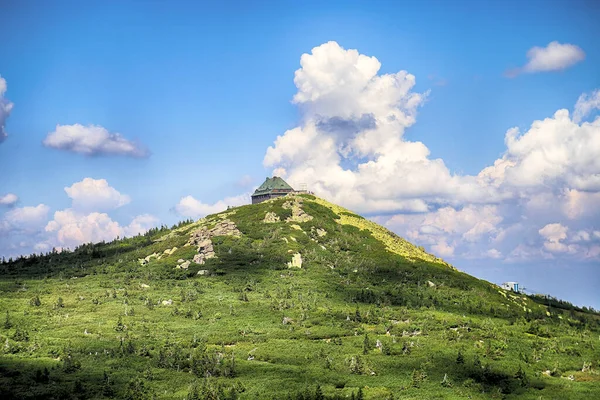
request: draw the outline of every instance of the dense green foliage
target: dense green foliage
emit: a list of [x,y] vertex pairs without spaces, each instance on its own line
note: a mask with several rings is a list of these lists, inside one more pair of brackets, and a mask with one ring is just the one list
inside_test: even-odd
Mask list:
[[[253,399],[319,399],[526,398],[600,398],[600,318],[593,310],[578,308],[554,299],[550,302],[504,290],[442,264],[418,259],[423,250],[416,249],[412,260],[392,252],[367,229],[340,223],[342,214],[309,196],[301,196],[301,209],[313,219],[286,222],[294,213],[284,205],[290,197],[232,209],[196,222],[187,221],[169,229],[162,227],[137,237],[81,246],[74,250],[13,259],[0,264],[0,307],[4,320],[0,328],[0,398]],[[177,269],[178,260],[192,260],[198,249],[185,245],[196,228],[210,229],[225,218],[235,223],[242,236],[212,236],[216,256],[202,265],[191,264],[188,269]],[[287,266],[296,252],[302,255],[302,269]],[[281,221],[264,223],[266,212],[274,213]],[[139,261],[154,253],[161,255],[144,263]]]

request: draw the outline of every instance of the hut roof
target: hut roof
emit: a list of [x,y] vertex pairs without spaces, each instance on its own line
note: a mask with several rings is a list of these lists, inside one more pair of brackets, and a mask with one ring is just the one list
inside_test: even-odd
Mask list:
[[275,176],[271,178],[267,177],[261,186],[258,187],[252,196],[255,196],[269,194],[276,190],[279,191],[293,191],[293,188],[288,184],[280,177]]

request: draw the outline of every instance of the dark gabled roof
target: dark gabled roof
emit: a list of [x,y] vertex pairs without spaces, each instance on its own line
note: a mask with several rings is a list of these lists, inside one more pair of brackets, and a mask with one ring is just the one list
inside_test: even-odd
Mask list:
[[288,184],[280,177],[275,176],[272,178],[267,177],[264,183],[259,187],[256,190],[252,196],[256,196],[268,194],[272,193],[274,190],[289,191],[293,191],[293,188]]

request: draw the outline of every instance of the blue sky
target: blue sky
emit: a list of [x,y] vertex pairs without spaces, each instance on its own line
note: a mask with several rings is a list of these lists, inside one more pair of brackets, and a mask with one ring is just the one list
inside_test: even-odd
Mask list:
[[[598,308],[599,263],[600,215],[595,211],[600,185],[590,181],[600,173],[591,156],[576,149],[596,150],[600,129],[594,123],[600,79],[599,4],[593,1],[415,2],[368,1],[278,2],[19,1],[0,4],[0,21],[5,37],[0,42],[0,74],[7,87],[0,99],[13,107],[1,114],[7,136],[0,145],[0,255],[9,256],[136,232],[156,223],[169,224],[240,202],[275,169],[293,183],[306,182],[320,195],[367,215],[476,276],[496,282],[518,280],[530,288]],[[379,128],[372,131],[337,132],[333,137],[313,127],[338,121],[355,121],[365,115]],[[498,159],[514,172],[483,184],[473,182]],[[383,164],[383,158],[394,161],[395,168],[370,176],[359,167],[369,161]],[[586,115],[569,125],[553,118],[559,109],[575,112],[576,106]],[[504,135],[515,126],[525,140],[508,147]],[[397,77],[391,87],[379,78],[405,70],[415,78]],[[84,140],[92,135],[109,135],[103,148]],[[136,151],[112,146],[116,132]],[[383,121],[391,114],[407,120],[389,127]],[[82,148],[65,143],[65,137],[77,133]],[[373,105],[389,94],[400,102]],[[552,118],[538,130],[530,130],[533,122]],[[357,71],[363,56],[367,67],[357,76],[347,71]],[[323,84],[322,76],[339,83],[334,88]],[[376,57],[380,67],[373,72],[370,57]],[[534,163],[542,153],[551,164]],[[319,150],[330,142],[334,153]],[[305,73],[295,82],[295,70]],[[519,67],[517,77],[506,74]],[[538,46],[537,56],[526,56]],[[311,143],[304,149],[297,140]],[[328,170],[326,177],[313,170]],[[414,93],[412,106],[405,102]],[[560,165],[558,172],[547,166]]]

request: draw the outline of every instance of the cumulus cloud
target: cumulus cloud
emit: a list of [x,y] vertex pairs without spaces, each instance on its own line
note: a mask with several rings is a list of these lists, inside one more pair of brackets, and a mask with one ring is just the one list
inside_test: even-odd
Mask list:
[[211,204],[204,203],[196,199],[192,196],[188,196],[182,197],[178,203],[174,208],[174,211],[179,215],[183,217],[194,218],[199,218],[226,210],[228,206],[237,206],[249,203],[250,198],[249,194],[244,194],[239,196],[229,197]]
[[18,200],[18,196],[12,193],[9,193],[4,195],[0,196],[0,205],[5,206],[11,206],[15,204]]
[[14,104],[7,100],[4,96],[7,90],[7,84],[5,79],[0,76],[0,142],[4,141],[8,135],[5,129],[6,122],[13,108]]
[[54,247],[73,248],[81,244],[93,242],[110,241],[117,237],[132,236],[145,232],[158,224],[158,219],[150,215],[143,215],[135,217],[128,226],[122,226],[105,213],[93,212],[88,214],[84,214],[71,209],[65,209],[54,213],[54,218],[45,226],[45,231],[54,235],[45,243],[51,243]]
[[581,122],[585,118],[594,110],[600,109],[600,88],[588,94],[586,93],[582,94],[578,99],[576,103],[574,108],[573,121],[577,123]]
[[[462,175],[451,172],[442,159],[433,159],[425,143],[407,140],[403,133],[416,122],[417,109],[426,101],[427,93],[413,93],[415,77],[405,71],[381,75],[379,60],[329,42],[302,56],[294,81],[298,90],[293,99],[301,113],[300,124],[280,135],[266,151],[263,164],[294,186],[305,183],[317,194],[353,210],[372,216],[398,233],[426,246],[439,256],[513,260],[530,258],[591,257],[596,251],[568,239],[550,240],[540,235],[540,229],[555,222],[557,215],[564,217],[564,226],[575,231],[600,225],[600,196],[600,118],[590,122],[581,122],[596,106],[597,91],[579,98],[572,119],[568,110],[559,110],[551,117],[533,122],[528,130],[508,129],[505,135],[506,148],[501,157],[475,175]],[[557,48],[553,43],[547,52],[531,51],[529,70],[549,68]]]
[[67,194],[72,200],[72,207],[77,210],[89,211],[93,210],[100,211],[104,211],[117,208],[127,204],[131,201],[130,197],[119,193],[115,188],[111,187],[105,179],[95,179],[87,177],[81,181],[73,184],[69,187],[63,188]]
[[128,225],[122,225],[103,210],[111,210],[130,202],[130,197],[121,194],[103,179],[86,178],[65,188],[65,192],[72,200],[72,207],[61,210],[55,211],[50,221],[48,219],[49,207],[43,204],[34,207],[10,208],[0,220],[0,233],[4,238],[0,243],[0,255],[17,255],[29,252],[46,252],[53,248],[58,249],[74,248],[79,245],[86,243],[104,241],[110,241],[118,237],[129,237],[144,233],[159,224],[159,220],[154,216],[147,214],[138,215],[131,220]]
[[376,58],[359,54],[357,50],[346,50],[335,42],[329,42],[312,49],[311,54],[301,55],[301,68],[296,71],[294,81],[298,90],[293,99],[302,112],[302,124],[277,137],[273,146],[267,149],[263,164],[282,175],[294,186],[306,182],[311,189],[335,202],[365,213],[406,211],[417,212],[429,211],[428,201],[452,197],[467,198],[477,201],[495,196],[493,188],[483,188],[474,177],[463,177],[452,174],[441,159],[431,159],[429,149],[422,143],[403,139],[404,131],[415,123],[417,110],[426,101],[427,93],[416,93],[412,91],[416,81],[414,76],[405,71],[389,74],[379,74],[381,64]]
[[518,128],[512,128],[507,131],[505,137],[506,151],[503,157],[480,173],[480,179],[497,186],[502,184],[520,188],[533,187],[554,186],[583,191],[600,191],[600,160],[597,156],[600,152],[600,118],[590,123],[579,124],[570,118],[568,109],[555,111],[553,117],[535,121],[526,133],[521,133]]
[[43,142],[44,145],[48,147],[83,154],[88,156],[107,155],[117,155],[133,157],[146,157],[150,154],[143,146],[139,144],[126,139],[119,133],[110,133],[106,128],[96,125],[91,125],[85,126],[78,124],[72,125],[57,125],[55,130],[47,135]]
[[510,78],[522,73],[531,73],[553,71],[563,70],[572,66],[585,59],[585,52],[578,46],[571,44],[562,44],[554,40],[545,47],[540,47],[536,46],[527,51],[527,57],[528,61],[524,67],[511,70],[506,73]]
[[[431,212],[419,214],[397,215],[392,217],[385,223],[390,229],[401,232],[412,241],[429,246],[436,255],[444,257],[451,257],[455,255],[455,250],[460,250],[461,254],[468,252],[471,243],[477,242],[483,238],[490,240],[501,232],[499,225],[503,219],[496,205],[468,205],[459,210],[448,206]],[[496,258],[498,250],[493,249],[497,252],[485,253]],[[482,257],[479,251],[476,257]]]
[[10,211],[6,212],[3,218],[0,222],[0,229],[6,232],[10,231],[25,232],[35,231],[45,224],[49,210],[48,206],[44,204],[40,204],[37,206],[29,206],[11,209]]

